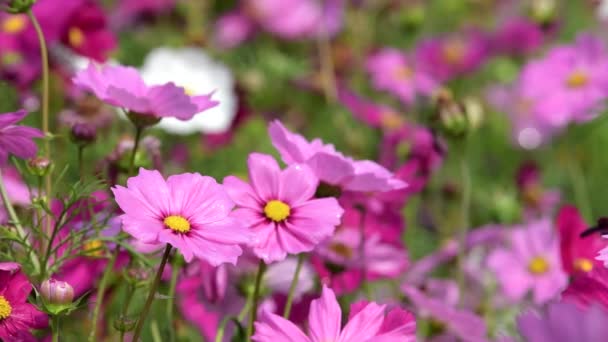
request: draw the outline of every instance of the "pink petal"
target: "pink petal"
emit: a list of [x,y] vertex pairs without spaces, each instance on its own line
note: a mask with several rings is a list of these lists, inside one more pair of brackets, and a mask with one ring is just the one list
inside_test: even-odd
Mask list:
[[248,159],[249,173],[251,183],[253,188],[261,199],[265,202],[278,199],[279,185],[280,169],[276,161],[272,156],[258,153],[251,153]]
[[342,313],[337,301],[334,293],[331,289],[324,285],[321,297],[311,302],[309,316],[309,334],[312,340],[316,342],[329,341],[339,341],[341,326],[341,317]]
[[379,331],[384,319],[384,314],[385,306],[376,304],[372,302],[367,305],[353,317],[348,322],[340,335],[340,342],[351,342],[362,341],[360,342],[370,341]]
[[307,200],[311,199],[314,195],[318,184],[318,180],[312,172],[306,165],[298,164],[293,164],[283,171],[280,174],[278,198],[292,206],[300,204]]
[[311,168],[317,177],[323,182],[333,185],[342,185],[343,181],[354,174],[354,168],[351,162],[343,157],[333,154],[321,152],[316,154],[306,162]]
[[259,209],[264,205],[255,192],[251,186],[237,177],[233,176],[227,176],[223,182],[225,191],[227,192],[230,197],[237,205],[241,207],[245,207],[255,209]]
[[266,310],[263,310],[260,315],[259,319],[255,324],[255,333],[252,337],[252,341],[259,342],[311,342],[311,340],[293,323],[277,315],[271,313]]

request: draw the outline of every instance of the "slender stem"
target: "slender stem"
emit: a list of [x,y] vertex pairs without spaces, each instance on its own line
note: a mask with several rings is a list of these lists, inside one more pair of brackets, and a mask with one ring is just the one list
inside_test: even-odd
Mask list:
[[51,317],[52,333],[52,341],[55,342],[59,342],[60,326],[60,318],[58,315],[54,315]]
[[460,296],[460,304],[463,304],[463,295],[466,284],[465,281],[464,267],[466,248],[466,240],[470,224],[471,191],[472,186],[471,183],[470,171],[467,156],[467,147],[465,142],[463,157],[461,159],[462,194],[461,205],[462,220],[459,238],[458,261],[458,276],[457,280]]
[[[127,319],[128,311],[128,309],[132,300],[133,295],[135,291],[135,287],[133,284],[129,283],[125,294],[125,298],[121,312],[121,314],[120,319],[123,320]],[[123,342],[124,340],[125,330],[121,328],[120,333],[120,341]]]
[[79,173],[80,181],[83,181],[85,173],[84,172],[84,153],[85,145],[79,145],[78,148],[78,159]]
[[114,266],[116,262],[120,249],[119,245],[117,244],[112,254],[110,259],[107,264],[98,287],[96,295],[96,300],[94,309],[93,314],[91,331],[88,338],[88,341],[91,342],[97,341],[96,333],[99,322],[99,314],[102,306],[106,288],[109,280],[113,272]]
[[144,127],[138,126],[136,126],[134,145],[131,156],[128,171],[128,176],[132,176],[134,172],[135,162],[137,152],[144,129]]
[[35,269],[38,274],[41,268],[40,263],[37,256],[34,252],[31,247],[25,231],[16,213],[8,196],[7,188],[5,187],[1,169],[0,170],[0,195],[5,207],[11,221],[14,225],[17,231],[19,238],[23,240],[23,242],[29,250],[28,254],[29,254],[32,264]]
[[334,67],[331,48],[330,39],[327,32],[324,27],[317,38],[317,46],[319,53],[319,55],[324,94],[328,102],[334,102],[337,98],[337,91]]
[[298,254],[298,259],[297,264],[292,281],[290,286],[288,295],[284,310],[283,317],[287,319],[289,318],[290,313],[295,292],[295,290],[299,281],[299,277],[300,273],[304,260],[304,253]]
[[176,287],[180,267],[179,266],[180,261],[177,255],[173,255],[172,269],[172,273],[170,285],[169,290],[166,310],[167,312],[167,321],[170,326],[169,333],[169,341],[175,341],[174,326],[174,303]]
[[[48,51],[44,34],[40,25],[30,8],[27,13],[30,20],[36,32],[39,42],[41,56],[42,78],[42,129],[46,137],[49,132],[49,97],[50,93],[49,89],[50,79]],[[45,176],[45,191],[48,198],[50,198],[52,193],[51,173],[49,171]],[[49,160],[51,160],[50,142],[47,136],[44,140],[45,157]],[[47,220],[47,234],[50,234],[51,226],[50,220]]]
[[132,341],[137,342],[141,334],[146,317],[151,307],[153,301],[165,267],[167,262],[172,248],[170,244],[167,244],[159,267],[156,274],[155,278],[150,288],[148,296],[136,325]]
[[259,296],[263,275],[265,271],[266,265],[263,260],[260,260],[258,268],[256,277],[254,290],[253,295],[253,304],[251,308],[249,323],[247,331],[247,336],[246,341],[250,341],[251,336],[253,336],[254,332],[254,322],[256,321],[258,308]]
[[246,314],[250,311],[252,303],[252,294],[249,294],[243,307],[237,316],[238,317],[231,316],[225,317],[221,322],[217,330],[215,342],[222,342],[225,331],[227,325],[230,320],[235,320],[240,323],[244,318]]

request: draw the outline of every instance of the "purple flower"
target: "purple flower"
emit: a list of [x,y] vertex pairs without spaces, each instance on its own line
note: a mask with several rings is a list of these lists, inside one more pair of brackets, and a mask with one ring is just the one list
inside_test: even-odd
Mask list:
[[408,105],[415,101],[417,95],[430,95],[438,86],[437,82],[428,74],[420,70],[413,63],[410,58],[400,51],[392,48],[385,48],[368,57],[366,64],[366,69],[371,78],[372,84],[376,89],[386,91],[397,97],[403,103]]
[[40,138],[44,136],[42,132],[37,129],[25,126],[16,126],[15,124],[23,119],[28,114],[23,110],[15,112],[0,114],[0,164],[6,164],[9,154],[15,155],[17,157],[25,159],[34,157],[37,151],[37,147],[33,140],[35,138]]
[[513,301],[521,300],[528,292],[532,290],[534,302],[538,304],[544,303],[558,295],[566,286],[568,278],[562,267],[559,246],[559,241],[552,226],[551,220],[546,219],[532,222],[526,226],[511,231],[509,248],[498,248],[489,255],[488,266],[496,276],[506,297]]
[[337,186],[346,191],[359,191],[366,192],[395,190],[408,186],[403,181],[396,179],[390,171],[370,160],[354,160],[335,150],[334,145],[324,144],[319,138],[309,142],[303,137],[287,130],[280,121],[276,120],[269,125],[269,132],[273,145],[279,152],[284,162],[289,165],[299,163],[307,164],[321,181],[330,185]]
[[608,315],[604,308],[597,306],[584,310],[571,303],[563,302],[550,304],[546,310],[541,314],[530,312],[521,315],[518,319],[518,325],[520,334],[529,342],[569,342],[573,341],[602,342],[608,340]]
[[91,63],[86,69],[81,71],[73,78],[73,82],[82,89],[92,92],[100,99],[110,104],[127,110],[131,112],[156,118],[169,117],[174,117],[181,120],[189,120],[196,114],[215,106],[219,103],[211,100],[211,94],[200,96],[189,96],[184,88],[177,86],[172,82],[157,86],[147,86],[144,82],[136,69],[123,66],[105,66],[99,67]]
[[522,71],[519,81],[524,95],[536,102],[536,114],[541,122],[552,127],[562,128],[571,122],[584,122],[593,118],[608,95],[608,54],[602,41],[597,38],[587,35],[581,35],[574,44],[555,47],[542,59],[529,62]]
[[427,39],[421,42],[416,49],[416,60],[420,68],[431,75],[436,79],[442,82],[447,81],[455,77],[475,70],[485,61],[488,55],[488,45],[487,38],[479,32],[472,31],[458,35]]
[[492,38],[492,43],[494,52],[507,54],[518,55],[530,53],[539,48],[545,38],[545,34],[540,26],[536,23],[528,19],[521,17],[515,17],[508,20],[502,24]]

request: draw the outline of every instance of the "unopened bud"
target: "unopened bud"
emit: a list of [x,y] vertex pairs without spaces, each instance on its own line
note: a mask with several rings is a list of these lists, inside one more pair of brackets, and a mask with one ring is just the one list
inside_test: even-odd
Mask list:
[[450,136],[455,137],[462,137],[468,132],[469,124],[465,111],[465,109],[463,105],[454,100],[452,93],[448,90],[442,90],[436,97],[436,114],[435,119],[438,123],[440,129]]
[[97,132],[95,127],[89,124],[85,124],[79,123],[81,124],[75,124],[72,128],[71,133],[71,137],[73,141],[77,144],[82,146],[87,145],[95,141]]
[[539,23],[543,25],[551,24],[556,19],[557,15],[557,2],[554,0],[533,0],[530,4],[530,14],[533,19]]
[[51,278],[43,282],[40,289],[40,292],[45,301],[49,304],[62,305],[66,305],[72,303],[74,296],[74,291],[71,285],[66,282],[57,280]]
[[29,160],[27,165],[30,173],[37,176],[42,177],[47,175],[51,171],[52,167],[52,162],[47,158],[42,156],[38,156]]

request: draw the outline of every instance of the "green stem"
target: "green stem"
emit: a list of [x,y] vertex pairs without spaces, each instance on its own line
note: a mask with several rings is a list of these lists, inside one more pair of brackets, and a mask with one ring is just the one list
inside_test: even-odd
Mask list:
[[220,324],[217,330],[215,342],[222,342],[225,331],[227,325],[230,320],[236,320],[239,324],[244,318],[246,314],[250,311],[252,303],[252,294],[248,295],[245,303],[243,307],[237,316],[238,317],[231,316],[225,317]]
[[263,275],[266,269],[266,265],[263,260],[260,260],[257,272],[252,302],[253,302],[251,309],[247,331],[247,336],[246,341],[250,341],[251,336],[253,336],[254,332],[254,323],[256,320],[259,301],[259,297]]
[[[128,309],[132,300],[133,295],[135,291],[135,287],[133,284],[129,283],[125,294],[125,298],[121,313],[120,319],[122,320],[126,320],[127,318],[128,313]],[[120,341],[123,342],[124,338],[125,330],[121,328],[120,333]]]
[[[42,76],[42,129],[46,137],[44,140],[45,157],[49,160],[51,160],[50,149],[50,142],[48,138],[49,131],[49,107],[50,81],[49,64],[48,51],[43,31],[39,23],[31,9],[26,12],[36,32],[39,42],[41,56]],[[52,193],[51,172],[47,172],[45,176],[45,189],[46,195],[49,199]],[[47,220],[47,233],[50,234],[51,226],[50,220]]]
[[58,342],[59,341],[60,327],[60,317],[57,315],[53,315],[51,318],[52,337],[52,341],[54,342]]
[[139,126],[135,126],[136,131],[135,134],[134,146],[132,152],[129,165],[128,172],[128,176],[132,176],[134,172],[135,162],[137,152],[144,129],[144,127]]
[[80,181],[82,182],[84,179],[84,152],[85,146],[83,145],[79,145],[78,148],[78,159],[79,173]]
[[132,341],[137,342],[141,334],[146,317],[150,309],[155,296],[156,292],[161,280],[162,275],[170,254],[172,248],[170,244],[167,244],[153,283],[151,285],[148,296],[136,325]]
[[298,254],[298,259],[297,264],[292,281],[290,286],[288,295],[284,310],[283,317],[287,319],[289,318],[290,313],[295,292],[295,290],[299,281],[299,277],[300,273],[304,260],[304,253]]
[[28,253],[31,260],[33,266],[37,273],[39,273],[41,268],[40,263],[36,254],[31,247],[26,233],[16,213],[8,196],[7,188],[5,187],[1,169],[0,170],[0,195],[10,219],[10,220],[14,225],[17,231],[19,237],[23,242],[26,246],[29,251]]
[[117,244],[114,250],[110,259],[107,264],[98,287],[96,295],[96,300],[94,309],[93,314],[91,331],[88,338],[88,341],[91,342],[97,341],[96,333],[99,322],[99,315],[103,301],[108,282],[113,272],[114,266],[116,262],[120,249],[119,245]]
[[174,326],[174,303],[176,287],[180,267],[179,263],[180,263],[178,256],[174,254],[173,258],[172,267],[172,273],[170,285],[169,290],[166,310],[167,312],[167,321],[170,326],[169,333],[169,341],[175,341]]
[[464,152],[461,161],[462,193],[461,208],[462,217],[461,230],[459,236],[458,265],[458,276],[457,280],[460,296],[460,304],[462,304],[464,298],[463,294],[466,285],[465,280],[464,268],[466,248],[466,240],[470,224],[471,191],[472,187],[470,173],[467,156],[467,147],[465,141]]

